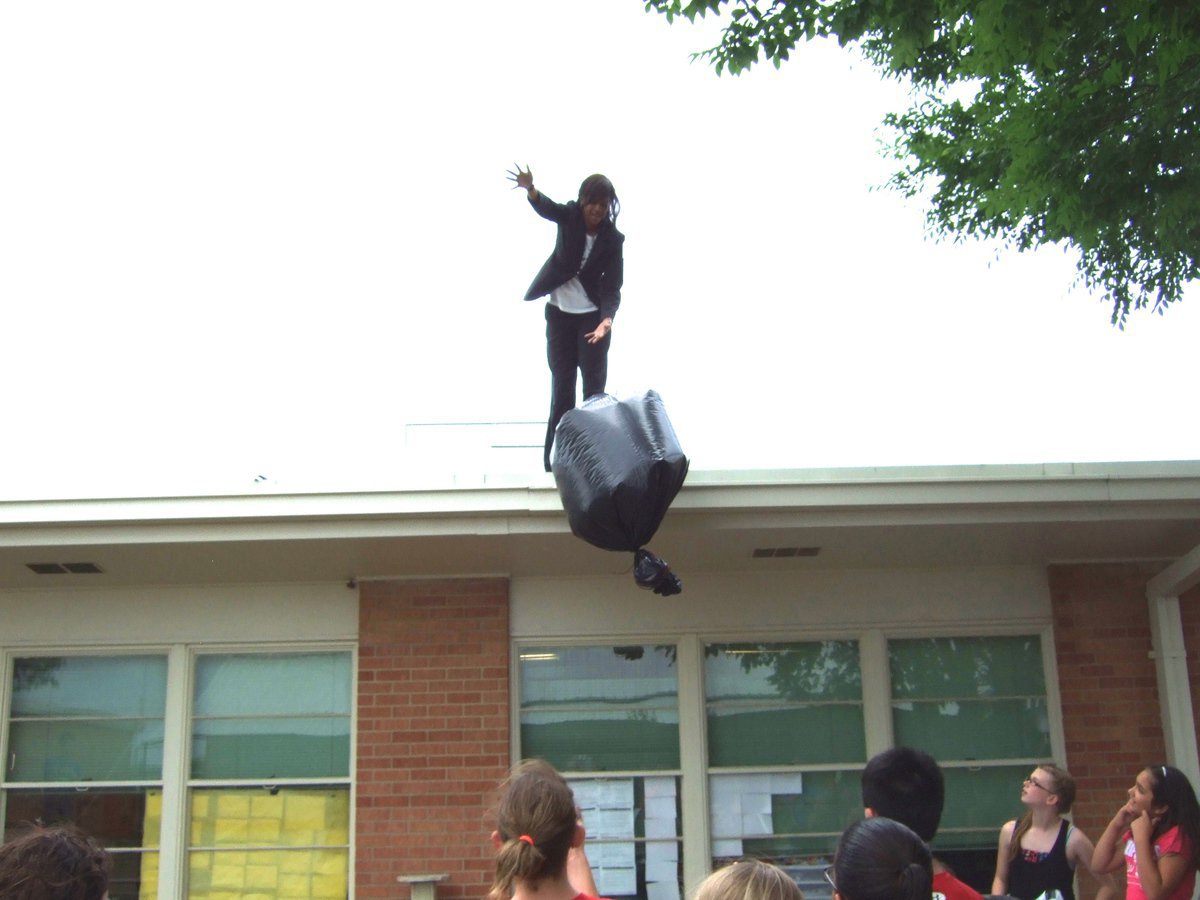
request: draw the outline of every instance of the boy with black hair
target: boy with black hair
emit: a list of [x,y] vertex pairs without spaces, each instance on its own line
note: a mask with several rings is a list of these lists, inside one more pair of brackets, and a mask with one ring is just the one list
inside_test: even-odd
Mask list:
[[[908,747],[897,747],[878,754],[868,762],[862,774],[861,785],[865,816],[890,818],[907,826],[927,843],[932,842],[940,823],[944,801],[944,776],[936,761],[924,751]],[[981,900],[981,894],[957,879],[945,865],[935,858],[933,862],[933,900]]]

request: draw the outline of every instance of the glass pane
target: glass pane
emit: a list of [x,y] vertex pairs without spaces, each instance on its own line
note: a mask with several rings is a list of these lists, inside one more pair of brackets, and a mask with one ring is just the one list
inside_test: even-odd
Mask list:
[[609,771],[678,769],[680,763],[678,717],[675,711],[638,710],[625,712],[526,712],[521,715],[520,734],[523,757],[543,757],[561,771]]
[[196,661],[196,692],[193,714],[197,716],[249,717],[271,715],[298,717],[323,714],[350,715],[350,653],[274,653],[200,656]]
[[947,767],[943,769],[946,783],[946,804],[938,834],[933,845],[935,849],[989,848],[994,853],[1000,823],[1020,816],[1024,811],[1020,798],[1023,780],[1036,764],[1026,764],[1018,766],[967,768]]
[[157,897],[158,891],[159,856],[158,852],[117,852],[111,852],[113,863],[113,870],[109,881],[108,900],[146,900]]
[[161,778],[163,747],[163,720],[159,719],[45,720],[32,719],[14,720],[10,724],[8,764],[10,781],[53,782],[153,780]]
[[205,779],[230,778],[264,778],[344,777],[349,775],[350,717],[330,718],[206,719],[194,721],[192,744],[192,777]]
[[259,850],[255,851],[204,851],[189,853],[187,897],[191,900],[228,900],[235,897],[252,897],[256,900],[325,900],[348,897],[348,850]]
[[588,834],[588,851],[600,897],[647,897],[650,893],[679,897],[681,876],[679,782],[678,776],[663,776],[569,779]]
[[1048,714],[1043,698],[983,701],[893,702],[895,744],[918,747],[940,760],[957,760],[1019,758],[1044,758],[1050,756],[1050,742]]
[[189,899],[246,896],[274,898],[346,897],[348,884],[349,802],[349,788],[283,788],[269,789],[195,789],[190,794],[190,848],[189,859]]
[[801,864],[813,855],[831,853],[843,829],[862,815],[861,788],[859,770],[833,772],[765,773],[754,775],[710,775],[711,830],[714,864],[728,862],[746,855],[774,859],[783,864]]
[[164,713],[166,684],[166,658],[159,656],[136,656],[132,657],[35,657],[16,659],[14,665],[11,716],[15,718],[72,717],[93,718],[124,717],[162,717]]
[[132,789],[31,790],[10,790],[6,792],[4,832],[6,840],[35,821],[50,825],[70,823],[96,838],[102,845],[111,850],[158,846],[161,808],[161,792]]
[[605,646],[597,647],[524,648],[519,653],[522,708],[545,706],[648,708],[677,708],[677,684],[674,646]]
[[313,787],[271,788],[248,788],[194,789],[190,796],[191,829],[189,846],[197,848],[259,847],[265,846],[282,848],[344,846],[349,844],[349,788]]
[[823,705],[789,709],[762,709],[741,711],[725,709],[709,710],[708,719],[709,763],[713,767],[768,765],[821,764],[865,761],[865,735],[862,705],[847,705]]
[[862,696],[861,673],[857,641],[824,641],[800,643],[713,644],[707,648],[705,663],[706,694],[709,701],[774,699],[793,702],[849,700],[860,701]]
[[888,641],[893,697],[899,699],[929,699],[1045,696],[1040,637],[1024,636],[977,638],[932,638]]
[[857,641],[824,641],[799,643],[716,644],[706,647],[705,660],[709,763],[715,767],[816,764],[859,762],[865,758],[861,673]]

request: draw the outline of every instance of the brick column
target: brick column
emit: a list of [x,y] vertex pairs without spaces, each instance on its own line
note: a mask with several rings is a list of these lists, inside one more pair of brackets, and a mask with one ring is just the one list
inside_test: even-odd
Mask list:
[[[1161,759],[1165,752],[1154,662],[1150,657],[1151,641],[1146,584],[1163,566],[1142,564],[1052,565],[1048,570],[1068,767],[1077,782],[1077,798],[1071,815],[1076,824],[1095,842],[1125,798],[1125,793],[1142,767]],[[1083,899],[1094,897],[1094,881],[1085,875],[1079,878]]]
[[510,766],[508,588],[506,579],[485,579],[367,582],[360,585],[360,624],[356,798],[356,895],[360,898],[405,898],[410,888],[397,884],[397,875],[449,874],[437,889],[438,900],[482,900],[490,887],[493,868],[487,813],[496,785]]

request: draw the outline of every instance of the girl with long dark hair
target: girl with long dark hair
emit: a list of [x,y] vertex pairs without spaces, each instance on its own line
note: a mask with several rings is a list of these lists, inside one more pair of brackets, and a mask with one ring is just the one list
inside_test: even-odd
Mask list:
[[576,200],[560,205],[535,188],[531,171],[518,167],[507,174],[517,187],[525,189],[530,203],[537,214],[557,224],[556,246],[526,291],[525,300],[549,297],[545,309],[548,364],[552,375],[552,395],[544,451],[545,471],[551,471],[551,451],[555,430],[561,417],[576,405],[576,376],[582,375],[584,399],[606,392],[607,360],[614,318],[620,304],[623,281],[623,236],[615,227],[621,204],[611,181],[601,173],[588,176],[581,184]]
[[1116,872],[1123,864],[1126,869],[1126,900],[1188,900],[1192,894],[1200,861],[1200,809],[1194,789],[1185,775],[1177,768],[1162,763],[1142,769],[1128,793],[1128,799],[1112,819],[1095,847],[1093,868]]
[[855,823],[844,831],[838,843],[833,866],[826,870],[826,877],[833,889],[835,900],[930,900],[932,889],[932,858],[929,848],[919,836],[905,825],[887,818],[873,817]]

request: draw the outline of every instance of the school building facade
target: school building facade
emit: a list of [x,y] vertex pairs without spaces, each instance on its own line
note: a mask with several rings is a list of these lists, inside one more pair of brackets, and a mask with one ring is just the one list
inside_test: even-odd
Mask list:
[[861,814],[857,774],[870,755],[897,743],[924,747],[946,768],[948,804],[935,850],[986,890],[999,824],[1017,814],[1021,779],[1041,760],[1064,762],[1080,781],[1074,821],[1096,838],[1142,765],[1167,760],[1197,779],[1196,652],[1200,640],[1200,462],[757,472],[692,472],[651,546],[682,577],[684,593],[666,599],[635,587],[630,555],[600,551],[571,536],[551,477],[419,485],[395,491],[0,502],[0,746],[4,762],[0,804],[6,831],[29,821],[72,820],[101,838],[117,858],[117,898],[483,898],[491,882],[490,804],[503,773],[522,756],[545,756],[572,780],[589,829],[589,853],[606,897],[675,900],[722,861],[750,854],[774,858],[810,885],[844,826]]

